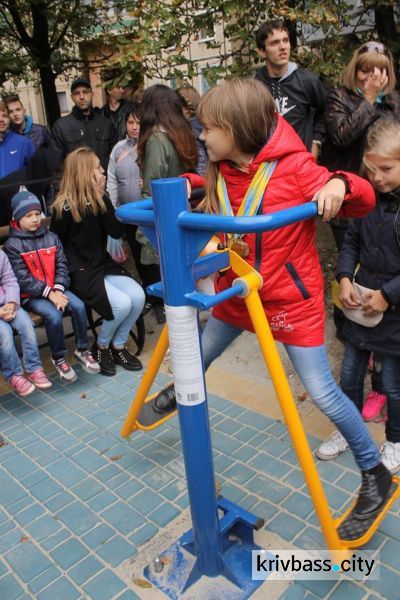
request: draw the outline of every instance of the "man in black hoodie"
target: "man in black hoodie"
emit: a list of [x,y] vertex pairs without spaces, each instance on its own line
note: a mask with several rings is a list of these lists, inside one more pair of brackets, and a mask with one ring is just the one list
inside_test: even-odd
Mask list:
[[266,65],[257,70],[255,77],[267,86],[276,103],[277,110],[293,127],[308,149],[317,159],[324,136],[325,129],[323,116],[327,94],[319,78],[309,71],[297,67],[296,63],[290,62],[290,47],[289,32],[283,19],[272,19],[264,23],[256,33],[257,50],[260,57],[266,60]]
[[75,105],[69,115],[59,118],[52,127],[52,136],[55,143],[62,152],[63,158],[73,150],[79,147],[87,146],[94,150],[106,172],[111,151],[116,140],[116,136],[112,122],[104,115],[101,109],[92,107],[92,98],[93,94],[90,82],[84,78],[76,78],[71,85],[71,97]]

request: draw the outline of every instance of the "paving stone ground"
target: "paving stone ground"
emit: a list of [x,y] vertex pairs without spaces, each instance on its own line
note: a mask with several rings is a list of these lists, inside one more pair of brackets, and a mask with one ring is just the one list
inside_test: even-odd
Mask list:
[[[178,424],[176,417],[152,433],[137,432],[127,441],[118,435],[140,376],[120,370],[115,378],[88,375],[77,367],[79,378],[74,384],[62,385],[56,375],[52,375],[53,387],[47,393],[37,392],[24,400],[9,391],[0,395],[0,431],[7,443],[0,450],[0,599],[74,600],[82,598],[96,600],[131,600],[145,594],[124,575],[121,566],[139,553],[142,545],[162,532],[188,506]],[[288,439],[286,427],[280,421],[247,409],[219,396],[208,395],[213,441],[215,468],[224,496],[266,519],[266,529],[296,548],[325,548],[304,481]],[[297,600],[308,598],[351,599],[400,598],[400,523],[399,504],[395,506],[367,548],[381,552],[381,579],[364,584],[348,581],[304,581],[289,585],[279,596],[268,594],[268,583],[264,584],[264,597]],[[333,463],[317,463],[331,505],[337,515],[348,504],[359,484],[359,477],[350,453],[346,453]],[[165,384],[169,377],[162,373],[157,376],[154,391]],[[309,435],[310,446],[315,447],[319,439]]]

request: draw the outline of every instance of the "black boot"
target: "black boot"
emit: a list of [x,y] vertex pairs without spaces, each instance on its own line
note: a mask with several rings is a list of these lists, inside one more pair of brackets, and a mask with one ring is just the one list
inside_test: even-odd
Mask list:
[[158,413],[162,413],[170,411],[176,407],[176,396],[174,386],[172,385],[162,391],[153,401],[153,407],[154,411]]
[[112,353],[110,348],[99,348],[96,341],[95,341],[92,347],[92,354],[96,361],[100,366],[100,370],[101,374],[108,376],[114,376],[116,373],[116,367],[113,358]]
[[121,349],[116,349],[113,347],[111,347],[111,351],[114,363],[121,366],[125,369],[129,371],[137,371],[143,368],[140,360],[125,347]]
[[392,484],[392,477],[388,469],[380,462],[376,467],[368,470],[361,471],[362,478],[362,482],[357,501],[355,507],[352,512],[355,518],[362,520],[377,516],[387,500],[389,498]]

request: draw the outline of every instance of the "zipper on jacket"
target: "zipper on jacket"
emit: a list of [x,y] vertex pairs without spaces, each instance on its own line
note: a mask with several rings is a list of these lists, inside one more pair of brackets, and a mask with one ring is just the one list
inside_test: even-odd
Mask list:
[[310,294],[304,285],[302,281],[293,264],[291,263],[286,263],[285,266],[292,278],[296,286],[299,290],[305,300],[309,299],[310,298]]

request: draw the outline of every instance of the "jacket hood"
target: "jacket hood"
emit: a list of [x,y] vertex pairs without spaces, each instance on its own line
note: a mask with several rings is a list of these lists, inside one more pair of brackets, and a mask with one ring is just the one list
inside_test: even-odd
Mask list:
[[42,224],[39,229],[34,232],[30,232],[21,230],[17,221],[14,220],[10,222],[9,237],[15,237],[21,239],[34,239],[42,237],[47,231],[47,227]]
[[[274,161],[293,153],[304,152],[308,152],[300,138],[288,122],[280,115],[276,113],[277,121],[276,128],[264,146],[249,165],[249,172],[254,174],[261,162],[267,162]],[[223,160],[219,165],[221,172],[224,176],[229,175],[241,179],[241,175],[237,168],[231,163]]]
[[292,153],[303,152],[308,151],[300,138],[289,123],[279,114],[277,112],[277,125],[272,135],[253,161],[257,166],[264,161],[271,161],[279,159]]
[[280,78],[275,77],[271,77],[268,73],[266,66],[263,67],[258,70],[256,76],[257,79],[265,83],[272,83],[270,82],[275,81],[281,82],[287,79],[298,69],[297,64],[293,62],[288,62],[288,68],[285,74]]
[[32,117],[29,115],[25,115],[25,125],[24,129],[22,133],[24,135],[28,135],[30,132],[32,128],[33,122]]

